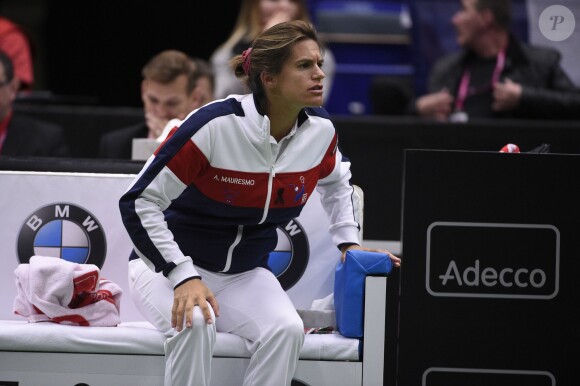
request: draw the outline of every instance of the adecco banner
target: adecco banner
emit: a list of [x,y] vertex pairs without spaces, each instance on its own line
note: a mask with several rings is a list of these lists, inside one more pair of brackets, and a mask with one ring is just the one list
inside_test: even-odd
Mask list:
[[[100,267],[102,276],[118,284],[123,290],[121,313],[122,321],[143,320],[130,298],[127,283],[127,264],[132,245],[120,218],[118,201],[133,179],[133,175],[63,173],[12,172],[0,171],[0,207],[2,211],[0,222],[0,259],[2,266],[0,273],[0,319],[23,319],[12,313],[12,303],[16,294],[14,271],[19,264],[26,263],[32,255],[50,256],[78,263],[90,263]],[[339,251],[332,243],[328,230],[328,220],[321,204],[319,194],[315,191],[300,217],[292,220],[278,229],[279,242],[275,251],[270,258],[270,265],[298,309],[308,309],[314,300],[326,297],[333,291],[334,268],[339,258]]]
[[396,385],[448,386],[481,385],[507,386],[520,385],[546,386],[580,384],[577,368],[580,339],[580,319],[576,310],[580,302],[577,275],[580,270],[580,189],[569,184],[580,172],[580,156],[572,155],[446,151],[405,150],[402,251],[404,261],[400,273],[397,361]]
[[[560,245],[560,232],[555,226],[546,224],[517,224],[450,222],[436,221],[427,228],[426,272],[425,287],[432,296],[451,297],[533,299],[552,299],[557,296],[559,287]],[[452,253],[448,250],[450,245],[454,245]]]

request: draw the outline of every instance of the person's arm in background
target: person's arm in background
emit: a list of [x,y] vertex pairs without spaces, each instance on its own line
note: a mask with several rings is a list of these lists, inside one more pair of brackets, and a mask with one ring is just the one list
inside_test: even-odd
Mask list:
[[560,62],[561,55],[554,50],[536,48],[530,51],[531,72],[534,77],[529,77],[520,83],[509,78],[494,85],[494,103],[492,107],[497,111],[513,111],[519,118],[564,119],[580,119],[580,89],[576,87],[561,67]]
[[440,121],[447,121],[449,116],[452,112],[452,106],[454,99],[447,89],[442,89],[442,90],[419,97],[415,102],[415,108],[417,115],[424,117],[433,118]]
[[453,111],[454,97],[451,90],[455,90],[457,81],[460,76],[459,58],[456,54],[439,59],[434,65],[430,74],[428,88],[428,93],[411,100],[406,114],[417,116],[436,119],[442,121],[447,121],[449,116]]

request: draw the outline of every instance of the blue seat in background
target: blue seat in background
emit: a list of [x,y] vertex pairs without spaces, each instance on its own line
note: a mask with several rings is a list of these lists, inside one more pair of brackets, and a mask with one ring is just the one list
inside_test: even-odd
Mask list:
[[411,24],[408,8],[401,2],[374,0],[376,1],[310,1],[313,19],[321,36],[334,54],[337,65],[333,86],[326,105],[327,110],[333,114],[371,114],[372,110],[369,92],[374,76],[412,76],[413,70],[410,60],[411,34],[410,28]]

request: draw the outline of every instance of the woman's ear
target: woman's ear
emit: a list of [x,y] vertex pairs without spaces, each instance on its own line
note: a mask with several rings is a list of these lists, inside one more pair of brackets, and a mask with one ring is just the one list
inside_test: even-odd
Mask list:
[[265,89],[270,89],[270,90],[276,87],[277,81],[277,77],[266,71],[263,71],[260,75],[261,81]]

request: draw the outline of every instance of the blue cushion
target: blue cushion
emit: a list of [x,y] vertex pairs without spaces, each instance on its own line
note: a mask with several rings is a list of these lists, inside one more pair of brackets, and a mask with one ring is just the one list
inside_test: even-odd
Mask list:
[[334,299],[336,314],[337,329],[343,336],[353,338],[361,338],[363,334],[364,310],[364,302],[365,280],[366,276],[384,276],[391,272],[393,265],[391,260],[388,255],[384,253],[363,251],[359,250],[349,250],[346,254],[345,263],[341,262],[337,265],[335,273],[334,294]]

